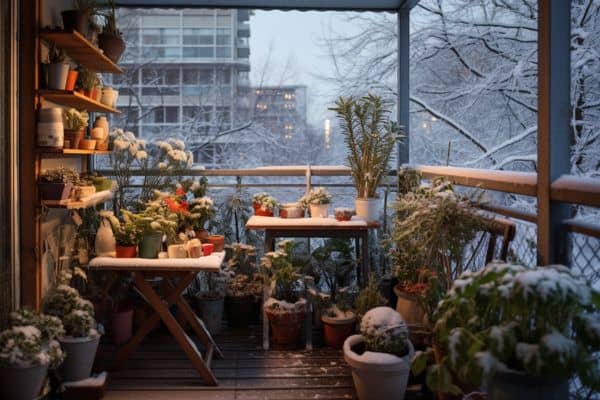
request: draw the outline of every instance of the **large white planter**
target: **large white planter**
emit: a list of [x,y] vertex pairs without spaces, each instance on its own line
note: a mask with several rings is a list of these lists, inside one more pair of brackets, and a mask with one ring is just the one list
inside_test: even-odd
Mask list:
[[59,369],[59,373],[64,381],[77,381],[89,378],[91,373],[98,346],[100,340],[100,336],[93,338],[88,337],[78,338],[67,337],[59,339],[62,348],[66,353],[66,357]]
[[355,200],[356,216],[366,220],[369,223],[377,222],[379,219],[379,199],[375,198],[368,198],[366,199],[358,198]]
[[310,210],[311,218],[328,218],[329,204],[310,204]]
[[31,400],[37,398],[40,394],[47,372],[47,365],[37,365],[28,367],[0,367],[0,399],[7,400]]
[[360,355],[352,350],[353,347],[361,344],[364,340],[363,335],[352,335],[346,339],[343,346],[344,358],[351,368],[354,385],[359,400],[403,400],[406,389],[410,370],[410,361],[414,353],[413,345],[409,341],[409,354],[401,358],[393,355],[382,353],[366,352]]

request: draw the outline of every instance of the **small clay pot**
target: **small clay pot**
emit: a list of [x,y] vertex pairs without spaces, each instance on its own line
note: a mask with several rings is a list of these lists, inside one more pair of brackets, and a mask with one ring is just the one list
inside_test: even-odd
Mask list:
[[126,246],[122,246],[118,244],[116,246],[116,258],[136,258],[137,254],[137,247],[136,245]]
[[82,139],[79,143],[79,149],[86,150],[94,150],[96,146],[96,140],[90,139]]
[[207,240],[207,242],[213,244],[214,246],[214,251],[217,252],[222,252],[224,247],[225,237],[222,235],[210,235]]
[[214,244],[210,243],[204,243],[206,244],[202,244],[202,252],[204,256],[208,256],[212,254],[214,250],[215,247]]
[[71,129],[65,129],[64,132],[64,139],[69,142],[67,147],[66,142],[64,145],[65,148],[69,148],[78,149],[81,141],[84,137],[85,132],[84,129],[75,130]]
[[69,70],[67,77],[65,88],[65,90],[69,91],[73,91],[74,90],[78,74],[78,70]]
[[260,208],[255,208],[255,215],[259,216],[272,217],[274,216],[273,210],[265,210],[259,207]]
[[286,349],[292,349],[297,347],[305,318],[306,311],[288,311],[284,312],[276,311],[266,307],[265,311],[268,318],[272,333],[271,338],[272,343],[275,348]]

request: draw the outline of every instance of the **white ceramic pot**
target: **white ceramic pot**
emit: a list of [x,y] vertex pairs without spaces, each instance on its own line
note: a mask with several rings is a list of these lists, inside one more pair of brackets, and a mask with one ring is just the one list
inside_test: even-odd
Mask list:
[[37,125],[37,146],[42,147],[51,147],[62,148],[64,144],[64,127],[62,121],[60,122],[39,122]]
[[57,63],[49,64],[47,68],[48,73],[48,89],[57,90],[65,90],[66,83],[69,70],[70,67],[69,64]]
[[62,108],[58,107],[51,107],[47,108],[43,108],[39,110],[39,122],[46,123],[59,122],[63,123],[62,116]]
[[0,367],[0,399],[7,400],[31,400],[39,397],[47,372],[47,366],[43,365],[36,365],[28,367],[18,367],[8,366]]
[[329,204],[310,204],[310,212],[311,218],[328,218]]
[[59,373],[64,381],[77,381],[89,378],[90,376],[93,364],[100,339],[100,336],[93,338],[88,337],[80,338],[75,338],[67,337],[59,339],[62,348],[66,353],[66,358],[59,368]]
[[167,250],[168,253],[168,257],[172,259],[181,258],[187,258],[188,254],[187,252],[186,245],[182,244],[177,244],[173,245],[169,245]]
[[110,222],[108,218],[113,214],[109,211],[102,211],[100,215],[101,215],[102,219],[96,235],[95,242],[95,251],[97,256],[102,257],[116,257],[116,242]]
[[410,369],[410,361],[414,353],[414,348],[409,341],[409,354],[403,357],[398,357],[393,355],[382,353],[366,352],[360,355],[353,351],[353,347],[361,344],[364,340],[363,335],[352,335],[346,339],[343,346],[344,358],[351,368],[353,380],[356,392],[360,400],[403,399],[406,390]]
[[282,218],[304,218],[304,208],[296,203],[283,203],[279,208],[279,216]]
[[379,219],[379,199],[375,198],[371,198],[363,199],[359,198],[355,200],[356,216],[361,218],[365,220],[370,223],[377,222]]

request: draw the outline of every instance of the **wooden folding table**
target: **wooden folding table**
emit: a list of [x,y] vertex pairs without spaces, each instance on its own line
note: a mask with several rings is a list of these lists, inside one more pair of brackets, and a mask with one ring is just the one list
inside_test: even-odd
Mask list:
[[[287,219],[275,217],[252,216],[245,225],[247,230],[265,230],[264,252],[274,251],[275,238],[313,237],[330,238],[354,238],[360,267],[357,272],[359,282],[365,284],[368,279],[369,272],[368,245],[368,230],[377,228],[379,224],[369,224],[364,220],[355,217],[350,221],[338,221],[333,218],[307,218]],[[266,314],[263,309],[263,349],[269,349],[269,327]],[[306,349],[312,349],[312,336],[311,317],[307,315],[306,324]],[[266,285],[263,294],[263,304],[270,295],[269,290]]]
[[[218,272],[224,259],[224,251],[203,257],[191,259],[162,259],[120,258],[100,257],[92,259],[89,265],[91,269],[131,273],[135,286],[155,312],[151,317],[147,319],[130,340],[118,350],[115,360],[115,369],[124,364],[145,337],[149,333],[162,321],[179,344],[195,368],[208,385],[217,386],[217,380],[210,368],[213,357],[222,358],[222,353],[206,328],[202,320],[198,318],[183,297],[182,293],[194,279],[198,272]],[[170,304],[176,306],[206,349],[204,357],[200,352],[195,344],[179,324],[169,310]],[[146,279],[161,276],[166,286],[162,297],[152,288]]]

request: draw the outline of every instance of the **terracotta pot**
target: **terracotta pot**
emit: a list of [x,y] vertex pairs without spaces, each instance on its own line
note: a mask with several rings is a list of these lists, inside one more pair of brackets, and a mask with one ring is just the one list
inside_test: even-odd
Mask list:
[[101,33],[98,38],[99,47],[109,59],[115,63],[119,63],[118,62],[125,49],[126,45],[122,38],[108,33]]
[[292,349],[297,347],[301,334],[306,314],[306,311],[288,311],[284,312],[273,310],[270,308],[266,308],[265,310],[271,329],[271,342],[275,348],[288,349]]
[[202,243],[206,243],[209,236],[210,236],[208,231],[204,229],[198,229],[200,230],[195,230],[195,232],[196,238],[200,239]]
[[79,147],[78,148],[85,150],[94,150],[96,146],[96,140],[90,139],[81,139],[79,143]]
[[345,221],[349,221],[351,220],[353,215],[355,215],[355,211],[353,209],[345,208],[335,208],[334,211],[335,219],[340,222]]
[[515,372],[496,372],[489,382],[487,390],[489,400],[509,400],[516,399],[539,400],[565,400],[569,398],[569,384],[568,380],[551,378],[552,377],[534,377],[523,373]]
[[224,247],[225,237],[222,235],[210,235],[207,240],[207,242],[213,244],[214,246],[214,251],[217,252],[222,252]]
[[71,193],[72,185],[71,183],[39,183],[39,189],[42,200],[65,200],[69,198]]
[[352,313],[349,314],[353,314],[347,318],[341,319],[332,318],[325,315],[321,317],[323,323],[324,335],[324,339],[327,346],[337,349],[341,349],[346,339],[350,336],[355,333],[356,316]]
[[422,326],[425,320],[425,312],[419,304],[417,300],[417,296],[411,293],[404,291],[398,284],[394,288],[394,292],[397,297],[396,310],[401,314],[407,325]]
[[65,129],[64,132],[64,137],[66,141],[69,141],[69,146],[68,148],[78,149],[81,141],[84,137],[85,133],[84,129],[75,130],[71,129]]
[[37,399],[40,394],[47,372],[47,365],[36,365],[29,367],[20,367],[6,366],[0,367],[0,398],[4,400],[26,400]]
[[132,245],[124,246],[117,244],[116,247],[116,258],[136,258],[137,254],[137,247],[136,245]]
[[80,33],[84,36],[86,36],[88,32],[88,25],[89,15],[77,9],[71,10],[66,10],[61,13],[63,21],[63,27],[66,32],[78,31]]
[[113,343],[119,345],[127,342],[131,338],[133,330],[133,306],[128,306],[120,310],[118,309],[114,311],[111,316],[111,334]]
[[361,335],[351,335],[344,343],[343,348],[344,358],[351,368],[354,385],[359,399],[366,400],[403,399],[406,389],[410,372],[410,361],[414,353],[414,349],[409,341],[409,354],[403,357],[398,357],[381,353],[373,353],[376,355],[380,355],[385,357],[372,357],[369,359],[362,358],[364,347],[364,337]]
[[272,209],[270,210],[265,210],[259,207],[254,209],[255,215],[259,216],[272,217],[274,216],[274,213]]
[[230,296],[226,297],[226,302],[225,307],[228,325],[229,327],[236,328],[247,328],[252,320],[253,314],[257,311],[255,305],[254,296],[250,295],[245,296]]
[[69,70],[67,77],[65,88],[65,90],[69,91],[73,91],[74,90],[78,74],[78,70]]

